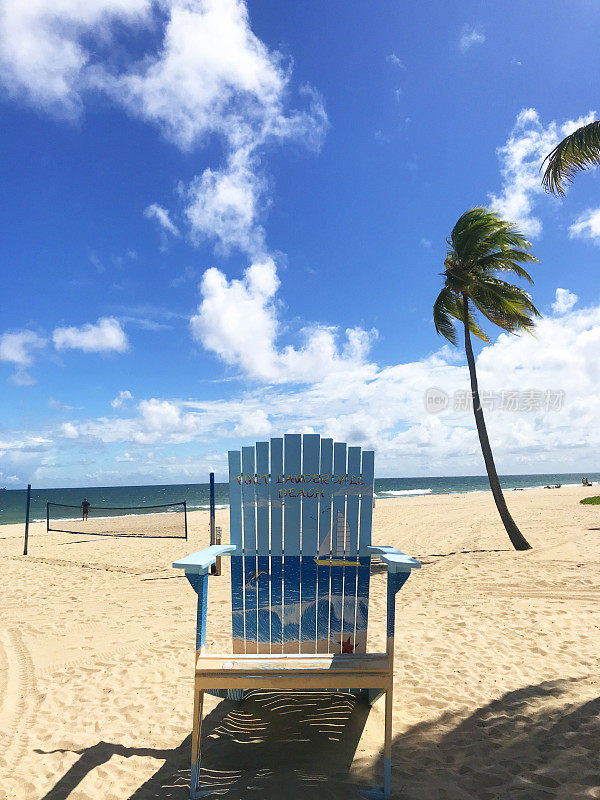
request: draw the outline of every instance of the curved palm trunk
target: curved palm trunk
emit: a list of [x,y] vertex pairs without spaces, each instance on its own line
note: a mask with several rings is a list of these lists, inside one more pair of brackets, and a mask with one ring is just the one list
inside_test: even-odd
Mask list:
[[475,420],[487,473],[492,493],[499,513],[511,542],[516,550],[522,551],[531,549],[531,547],[515,523],[507,507],[496,470],[490,445],[479,395],[475,364],[468,325],[468,297],[463,294],[465,337],[465,347],[470,376]]

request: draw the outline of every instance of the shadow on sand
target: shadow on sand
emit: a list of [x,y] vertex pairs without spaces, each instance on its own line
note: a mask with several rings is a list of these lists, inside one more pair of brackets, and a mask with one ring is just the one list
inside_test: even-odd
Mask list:
[[[202,721],[203,765],[200,782],[218,792],[215,796],[234,798],[245,796],[275,798],[322,798],[343,797],[348,794],[348,774],[370,709],[365,701],[344,693],[252,690],[247,693],[242,704],[223,701]],[[189,766],[191,739],[189,735],[177,748],[170,750],[128,747],[104,741],[76,753],[81,757],[41,800],[66,800],[88,773],[115,755],[123,757],[142,756],[165,760],[157,772],[131,795],[128,800],[187,800],[189,796]],[[332,790],[332,782],[340,789],[335,794]]]
[[394,740],[392,759],[394,767],[394,795],[403,800],[456,800],[470,798],[485,800],[588,800],[600,796],[600,697],[580,704],[566,703],[563,695],[577,684],[589,687],[590,693],[598,692],[597,679],[584,678],[549,681],[510,692],[466,717],[448,713],[433,722],[416,725]]
[[[434,721],[415,725],[393,741],[393,797],[409,800],[586,800],[600,796],[600,698],[577,705],[565,702],[564,693],[575,684],[585,684],[592,690],[592,678],[549,681],[508,693],[467,717],[447,712]],[[215,789],[215,797],[279,800],[334,798],[341,800],[357,797],[356,787],[372,778],[353,771],[352,782],[348,775],[369,710],[365,703],[346,694],[300,693],[254,690],[239,704],[223,701],[203,721],[204,764],[201,781]],[[148,756],[165,762],[128,800],[187,800],[188,795],[190,736],[173,750],[134,748],[103,742],[79,752],[80,758],[41,800],[65,800],[88,773],[115,754],[123,756]]]

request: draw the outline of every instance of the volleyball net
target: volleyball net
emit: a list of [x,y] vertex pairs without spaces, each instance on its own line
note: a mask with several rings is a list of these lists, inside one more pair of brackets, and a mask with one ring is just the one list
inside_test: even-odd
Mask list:
[[149,506],[110,507],[90,505],[86,514],[82,505],[70,505],[47,501],[46,508],[47,532],[73,533],[101,536],[152,538],[176,538],[187,539],[187,505],[185,501]]

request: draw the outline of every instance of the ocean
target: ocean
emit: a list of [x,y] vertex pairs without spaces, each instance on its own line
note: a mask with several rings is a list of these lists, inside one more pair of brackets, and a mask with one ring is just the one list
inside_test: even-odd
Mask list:
[[[46,501],[79,506],[85,496],[94,508],[111,507],[149,506],[180,502],[186,500],[188,510],[209,509],[209,483],[201,484],[150,485],[142,486],[92,487],[48,489],[32,489],[30,517],[31,521],[46,521]],[[375,479],[375,498],[381,500],[397,497],[489,491],[489,484],[486,476],[453,476],[449,477],[381,478]],[[550,474],[508,475],[499,477],[504,490],[532,488],[555,484],[570,485],[580,485],[583,473],[554,473]],[[26,490],[0,490],[0,524],[20,523],[24,521],[26,505]],[[226,483],[215,483],[215,504],[224,509],[228,504],[228,488]],[[600,482],[600,473],[586,473],[588,479],[594,483]],[[121,513],[144,514],[143,508],[136,508]],[[73,509],[72,517],[77,518],[80,512]]]

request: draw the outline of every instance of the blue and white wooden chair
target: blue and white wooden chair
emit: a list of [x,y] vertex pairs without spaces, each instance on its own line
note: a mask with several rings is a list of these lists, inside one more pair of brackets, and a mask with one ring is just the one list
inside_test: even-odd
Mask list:
[[[244,689],[257,688],[355,690],[365,693],[371,702],[385,692],[384,785],[361,792],[368,797],[389,798],[391,783],[392,707],[395,609],[395,595],[420,562],[391,547],[371,546],[373,498],[374,452],[320,438],[319,434],[290,435],[229,452],[230,544],[213,546],[175,562],[174,567],[182,568],[198,596],[194,706],[191,769],[191,798],[200,798],[207,792],[199,783],[202,708],[204,692],[241,700]],[[231,555],[233,655],[205,653],[208,574],[212,565],[218,556]],[[378,554],[387,567],[387,647],[385,653],[366,653],[371,554]]]

